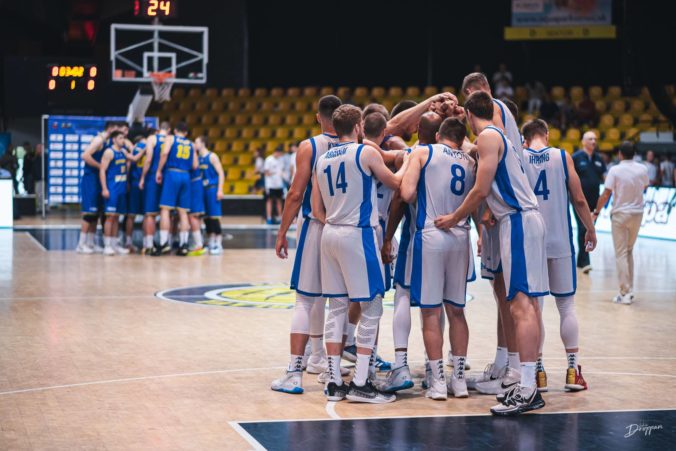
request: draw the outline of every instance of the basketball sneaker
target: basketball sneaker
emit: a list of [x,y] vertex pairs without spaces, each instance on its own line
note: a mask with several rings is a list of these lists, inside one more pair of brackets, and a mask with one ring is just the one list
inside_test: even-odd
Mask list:
[[329,382],[326,386],[324,390],[324,394],[325,394],[328,401],[332,401],[337,402],[345,399],[348,390],[347,386],[344,382],[339,385],[334,382]]
[[543,392],[547,392],[548,390],[547,379],[547,375],[543,368],[542,370],[536,371],[536,382],[538,391]]
[[221,245],[219,244],[220,245],[213,246],[209,248],[209,251],[210,255],[221,255],[223,250]]
[[185,243],[179,247],[176,253],[177,256],[186,256],[189,254],[189,250],[188,245],[189,244]]
[[446,400],[448,395],[445,379],[439,379],[431,378],[429,387],[426,391],[425,396],[428,398],[435,400]]
[[94,249],[91,247],[87,245],[82,245],[78,244],[78,245],[76,248],[76,252],[82,254],[92,254],[94,253]]
[[[453,367],[452,350],[449,350],[447,356],[447,366],[452,368]],[[465,370],[468,371],[471,369],[470,363],[468,358],[465,358]]]
[[447,383],[447,392],[451,394],[456,398],[465,398],[469,397],[467,384],[465,378],[459,378],[452,376]]
[[498,368],[492,363],[487,365],[482,373],[469,375],[466,378],[466,382],[468,389],[472,390],[476,390],[476,384],[480,382],[484,382],[494,380],[503,377],[508,367]]
[[633,297],[628,294],[624,295],[619,294],[614,297],[613,296],[612,302],[614,303],[628,305],[632,304],[632,298]]
[[392,394],[384,393],[377,389],[370,380],[367,379],[366,383],[362,386],[358,386],[352,381],[350,382],[346,397],[350,401],[355,402],[372,403],[376,404],[389,403],[396,400],[396,395]]
[[577,371],[575,368],[568,368],[567,371],[565,390],[575,392],[578,391],[587,390],[588,386],[581,373],[581,365],[578,365]]
[[130,253],[130,251],[129,249],[118,244],[117,243],[114,247],[114,249],[116,253],[121,255],[125,255]]
[[[329,375],[327,371],[324,371],[318,374],[317,381],[318,383],[325,384],[329,379]],[[340,370],[341,376],[347,376],[351,373],[350,372],[349,368],[341,367],[340,366]]]
[[145,247],[141,249],[140,254],[143,255],[152,255],[154,247],[148,248]]
[[199,256],[204,255],[207,251],[205,247],[200,247],[202,248],[197,248],[189,251],[187,255],[190,256]]
[[391,370],[387,375],[386,379],[377,387],[385,393],[395,393],[395,392],[412,388],[414,384],[412,380],[409,367],[405,364],[404,366]]
[[377,371],[380,372],[384,372],[391,371],[392,367],[392,366],[391,362],[388,362],[384,360],[378,355],[376,353],[376,361],[375,366]]
[[307,361],[306,371],[310,374],[318,374],[322,373],[326,371],[328,365],[328,361],[325,354],[323,353],[314,354],[310,355]]
[[475,387],[478,392],[484,394],[490,394],[495,395],[504,393],[520,382],[520,372],[510,367],[508,367],[503,377],[496,379],[477,383]]
[[102,253],[104,252],[104,248],[97,244],[94,244],[93,248],[94,253]]
[[103,255],[108,256],[112,256],[116,255],[116,253],[114,248],[110,246],[106,246],[103,251]]
[[512,416],[538,409],[545,407],[545,402],[536,387],[524,387],[517,384],[516,388],[499,404],[490,409],[491,413],[498,416]]
[[350,362],[355,363],[356,363],[357,359],[357,355],[356,344],[352,344],[354,345],[346,346],[344,347],[342,355],[342,358]]
[[271,385],[271,390],[291,394],[301,394],[305,391],[302,387],[302,372],[296,371],[286,371],[285,375],[282,377],[273,381]]

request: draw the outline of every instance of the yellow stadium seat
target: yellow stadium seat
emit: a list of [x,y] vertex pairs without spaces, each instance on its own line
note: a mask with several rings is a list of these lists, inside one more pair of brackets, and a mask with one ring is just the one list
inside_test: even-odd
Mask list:
[[406,88],[405,94],[404,94],[406,98],[417,98],[421,96],[420,89],[416,86],[410,86]]
[[230,153],[225,153],[221,156],[220,160],[222,165],[225,166],[230,166],[234,164],[234,155]]
[[241,134],[241,138],[244,139],[252,139],[255,137],[256,129],[251,127],[247,127],[242,129]]
[[232,116],[231,116],[227,114],[220,114],[217,120],[217,124],[221,126],[226,126],[230,124],[232,120]]
[[636,138],[638,138],[641,131],[639,128],[635,127],[631,127],[625,131],[623,139],[628,140],[633,140]]
[[613,100],[610,105],[610,114],[617,117],[618,116],[624,113],[626,109],[626,105],[624,101],[622,100]]
[[293,130],[293,134],[292,136],[294,140],[300,141],[305,139],[308,137],[308,133],[306,128],[305,128],[298,127]]
[[265,148],[266,154],[270,154],[276,150],[276,149],[280,144],[276,142],[272,141],[269,141],[265,143]]
[[258,87],[254,91],[253,96],[257,98],[264,97],[266,97],[268,93],[267,89]]
[[184,116],[180,113],[174,113],[169,116],[169,120],[170,124],[174,125],[181,121],[183,121]]
[[371,92],[371,96],[376,99],[381,99],[385,97],[386,92],[384,87],[377,86],[377,87],[372,88]]
[[217,116],[216,114],[212,113],[206,113],[201,116],[200,124],[207,126],[212,125],[216,122]]
[[575,148],[575,144],[569,141],[565,141],[560,143],[558,147],[564,150],[568,153],[571,154],[573,153]]
[[528,113],[524,114],[523,113],[522,119],[522,123],[525,123],[533,120],[534,118],[535,120],[535,116],[531,114],[526,114]]
[[231,152],[242,152],[245,150],[245,146],[246,142],[241,140],[237,140],[232,142],[231,147]]
[[205,91],[205,97],[212,99],[218,97],[218,90],[215,88],[207,88]]
[[252,112],[257,111],[258,107],[258,102],[255,100],[250,100],[246,102],[245,102],[243,106],[242,107],[242,111],[251,113]]
[[283,100],[285,101],[280,101],[277,105],[277,111],[282,112],[287,112],[291,110],[291,102],[287,100]]
[[194,113],[189,113],[191,114],[187,114],[185,118],[186,122],[189,126],[192,126],[198,124],[201,119],[201,118],[198,114]]
[[251,184],[247,182],[243,181],[238,181],[233,184],[232,193],[233,194],[237,195],[241,195],[248,194]]
[[234,121],[235,125],[239,126],[243,126],[248,124],[250,119],[248,115],[244,114],[237,114]]
[[529,100],[528,99],[528,94],[527,89],[523,86],[517,86],[515,89],[515,99],[518,103]]
[[226,180],[229,181],[235,181],[240,180],[242,175],[242,171],[240,169],[236,168],[228,168],[226,172]]
[[[289,126],[294,126],[298,125],[300,116],[296,115],[286,115],[284,119],[284,125]],[[270,122],[268,122],[272,125],[280,125],[279,122],[277,124],[273,124]],[[272,115],[269,120],[272,121]],[[281,122],[281,117],[278,116],[278,117]]]
[[269,95],[271,96],[269,97],[280,97],[284,96],[284,89],[280,87],[273,87],[270,91]]
[[170,101],[168,102],[164,102],[162,105],[162,111],[167,113],[171,112],[175,110],[177,105],[175,102]]
[[607,104],[605,100],[596,100],[595,103],[595,108],[597,112],[597,113],[601,114],[606,112],[607,108]]
[[603,140],[603,141],[611,144],[614,146],[620,143],[621,139],[621,133],[619,129],[617,128],[611,128],[607,130],[606,131]]
[[278,128],[275,130],[274,137],[276,139],[288,139],[290,135],[290,129],[282,128]]
[[237,160],[237,164],[241,166],[248,166],[252,164],[253,156],[250,154],[246,153],[239,155],[239,156]]
[[603,97],[603,89],[599,86],[590,86],[588,92],[589,96],[591,100],[596,101],[601,100]]
[[227,151],[227,142],[223,140],[216,140],[213,146],[214,153],[215,152],[219,154],[223,153]]
[[290,87],[292,88],[288,88],[286,92],[286,96],[292,98],[301,96],[301,92],[300,88],[296,87]]
[[621,87],[617,86],[610,86],[608,89],[606,97],[608,98],[606,99],[612,100],[619,99],[622,95],[622,91]]
[[631,114],[625,113],[620,116],[618,123],[618,128],[621,130],[628,130],[628,129],[633,127],[634,123],[634,118]]
[[560,100],[564,98],[565,96],[565,89],[561,86],[553,86],[551,89],[550,93],[553,100]]
[[194,139],[205,134],[206,128],[204,127],[199,126],[195,127],[190,128],[190,136]]
[[645,102],[641,99],[635,99],[631,101],[630,106],[630,112],[636,117],[640,116],[640,114],[644,112],[646,107]]
[[322,131],[321,130],[319,127],[320,126],[314,126],[310,131],[308,136],[315,136],[321,134]]
[[208,138],[212,140],[216,139],[221,138],[223,130],[221,128],[217,127],[209,127],[207,133]]
[[645,101],[649,101],[652,99],[651,96],[649,89],[647,87],[643,86],[641,89],[640,94],[640,98]]
[[302,118],[302,125],[305,126],[313,126],[316,122],[316,116],[312,114],[304,114]]
[[578,86],[574,86],[570,88],[570,96],[572,101],[577,102],[582,100],[584,96],[584,91],[582,87]]
[[235,92],[234,88],[223,88],[221,91],[220,96],[226,98],[231,98],[235,96]]
[[611,152],[613,151],[615,147],[612,143],[606,142],[604,141],[599,144],[599,150],[603,152]]
[[195,87],[188,90],[188,97],[193,98],[197,98],[201,97],[202,93],[200,88]]
[[239,88],[237,92],[237,96],[240,97],[250,97],[251,95],[251,90],[248,88]]
[[239,132],[237,128],[230,127],[226,129],[224,133],[224,137],[227,139],[233,139],[238,137],[239,136]]
[[557,146],[561,139],[561,131],[557,128],[550,128],[549,131],[549,141],[551,145]]
[[316,87],[305,87],[304,89],[303,87],[302,96],[305,97],[316,97],[318,92],[318,91]]
[[203,113],[210,109],[210,102],[207,100],[199,100],[195,102],[194,111],[199,113]]
[[302,100],[299,100],[294,103],[294,110],[297,112],[302,113],[308,111],[310,106],[310,103],[306,101]]
[[[387,93],[387,96],[391,98],[395,98],[399,101],[404,95],[404,91],[401,87],[397,86],[393,86],[391,87],[390,87]],[[410,96],[413,97],[415,96]]]
[[324,86],[320,89],[319,94],[320,98],[322,96],[330,95],[334,94],[334,91],[332,87],[328,86]]
[[187,112],[192,110],[193,108],[193,101],[191,100],[182,100],[178,105],[178,110],[182,112]]
[[353,93],[353,96],[359,98],[363,97],[367,97],[369,94],[368,88],[361,86],[360,87],[356,87]]
[[424,88],[423,95],[423,96],[427,98],[437,94],[438,92],[438,90],[436,86],[427,86]]
[[258,179],[258,175],[255,170],[255,168],[248,168],[247,170],[246,168],[244,175],[244,179],[248,181],[254,181]]
[[273,133],[272,128],[267,127],[263,127],[258,129],[258,133],[257,137],[260,139],[269,139],[271,138]]
[[348,87],[343,86],[337,88],[336,95],[342,99],[344,99],[349,96],[350,92],[350,88]]
[[274,110],[275,106],[274,102],[267,100],[269,101],[264,101],[260,103],[259,111],[266,112],[270,112]]
[[639,115],[638,120],[639,123],[647,124],[651,124],[653,121],[653,115],[649,113],[643,113]]
[[390,112],[396,103],[395,104],[395,100],[391,99],[386,99],[382,101],[382,105]]
[[233,99],[228,102],[227,106],[227,110],[232,113],[237,113],[241,111],[241,103],[239,100]]
[[265,122],[265,120],[266,116],[262,114],[253,114],[251,118],[251,120],[250,124],[256,126],[262,126]]
[[606,130],[614,126],[615,122],[615,120],[613,116],[609,114],[603,114],[600,119],[599,124],[599,129],[604,130]]
[[176,99],[180,99],[184,98],[186,93],[184,88],[179,87],[177,88],[173,88],[172,93],[172,98]]
[[581,137],[581,133],[579,129],[575,128],[570,128],[566,131],[565,140],[565,141],[578,142],[580,141]]
[[268,119],[267,123],[272,126],[277,126],[281,125],[282,121],[282,116],[278,114],[271,114],[268,118]]

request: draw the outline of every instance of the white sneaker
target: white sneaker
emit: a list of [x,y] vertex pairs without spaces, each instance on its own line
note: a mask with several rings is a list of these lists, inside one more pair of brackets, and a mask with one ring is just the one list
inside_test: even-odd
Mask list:
[[302,384],[302,372],[291,372],[287,371],[284,376],[280,378],[273,381],[271,385],[271,390],[291,394],[302,394],[304,390],[303,391]]
[[426,397],[435,400],[447,400],[447,388],[446,384],[445,379],[439,379],[431,378],[430,385],[425,394]]
[[130,253],[130,250],[126,248],[119,245],[115,245],[114,249],[116,253],[121,255],[125,255]]
[[102,253],[104,252],[104,248],[96,244],[95,244],[93,248],[94,253]]
[[211,247],[209,250],[210,255],[221,255],[223,250],[221,246],[213,246],[215,247]]
[[494,363],[489,363],[486,367],[482,373],[468,375],[466,378],[466,383],[468,388],[473,390],[476,388],[476,384],[480,382],[484,382],[496,379],[503,376],[507,369],[507,366],[500,369],[497,368]]
[[508,390],[520,382],[520,373],[515,369],[508,367],[503,377],[496,379],[478,383],[476,385],[476,390],[480,393],[494,395],[501,394]]
[[325,354],[323,352],[318,354],[313,354],[308,358],[306,370],[308,374],[319,374],[326,371],[328,365],[328,361]]
[[[324,371],[319,374],[317,378],[317,382],[322,384],[326,384],[329,379],[329,377],[328,372]],[[341,376],[347,376],[350,374],[350,370],[348,368],[342,367],[340,369]]]
[[[452,350],[449,350],[447,356],[447,366],[453,368]],[[471,369],[470,363],[468,358],[465,358],[465,370],[468,371]]]
[[457,378],[453,375],[448,381],[447,385],[447,389],[448,393],[452,394],[456,398],[465,398],[469,397],[467,384],[465,378]]
[[411,376],[409,367],[407,365],[391,370],[387,375],[386,379],[379,384],[378,389],[387,393],[393,393],[402,390],[413,388],[414,384]]
[[112,256],[116,255],[115,249],[113,247],[107,246],[103,249],[103,255],[108,256]]
[[629,293],[625,295],[617,294],[612,300],[613,303],[628,305],[632,304],[632,298],[630,294]]
[[81,245],[79,244],[76,248],[76,252],[82,254],[92,254],[94,253],[94,249],[91,247],[87,245]]

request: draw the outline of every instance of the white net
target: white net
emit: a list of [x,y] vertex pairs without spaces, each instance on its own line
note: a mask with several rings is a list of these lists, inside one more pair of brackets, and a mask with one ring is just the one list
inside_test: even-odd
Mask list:
[[151,82],[154,93],[154,97],[157,102],[165,102],[171,100],[171,89],[173,85],[173,74],[169,73],[151,73],[152,80]]

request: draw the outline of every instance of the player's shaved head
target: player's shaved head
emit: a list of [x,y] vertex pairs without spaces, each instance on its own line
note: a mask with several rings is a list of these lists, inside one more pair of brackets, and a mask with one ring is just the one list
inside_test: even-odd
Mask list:
[[169,122],[167,121],[162,121],[160,125],[160,130],[163,131],[169,131],[171,128],[171,126]]
[[418,138],[422,144],[431,144],[436,142],[436,133],[438,132],[443,120],[441,116],[434,112],[429,111],[421,115],[418,126]]
[[187,123],[183,122],[178,122],[174,128],[175,132],[183,134],[187,134],[188,132],[188,127]]
[[330,121],[334,112],[342,103],[341,99],[334,95],[326,95],[319,99],[318,106],[318,112],[320,116]]
[[364,112],[364,133],[367,138],[372,138],[379,137],[384,131],[387,125],[387,120],[385,116],[379,112],[371,112],[371,114],[367,115]]
[[547,123],[543,120],[538,118],[533,120],[529,121],[523,125],[522,130],[522,134],[524,137],[525,141],[531,141],[534,137],[538,136],[542,137],[546,137],[548,132],[548,128]]
[[417,102],[407,99],[403,100],[396,104],[392,110],[391,115],[392,118],[396,116],[402,112],[413,107],[417,105]]
[[494,105],[491,96],[487,93],[483,91],[475,91],[469,96],[464,105],[466,110],[478,118],[488,120],[492,120],[494,111]]
[[448,118],[444,120],[439,129],[439,134],[440,140],[450,141],[458,146],[458,149],[462,144],[466,135],[466,124],[457,118]]
[[461,90],[465,96],[469,96],[473,92],[479,90],[490,92],[490,86],[486,77],[484,73],[478,72],[474,72],[469,74],[464,78]]
[[364,118],[365,118],[371,114],[376,112],[382,114],[387,121],[390,118],[389,113],[387,109],[384,105],[377,103],[371,103],[364,108],[363,114]]
[[347,136],[352,134],[356,125],[361,123],[362,119],[362,113],[361,109],[353,105],[346,104],[340,106],[333,112],[332,121],[333,126],[336,132],[339,137]]

